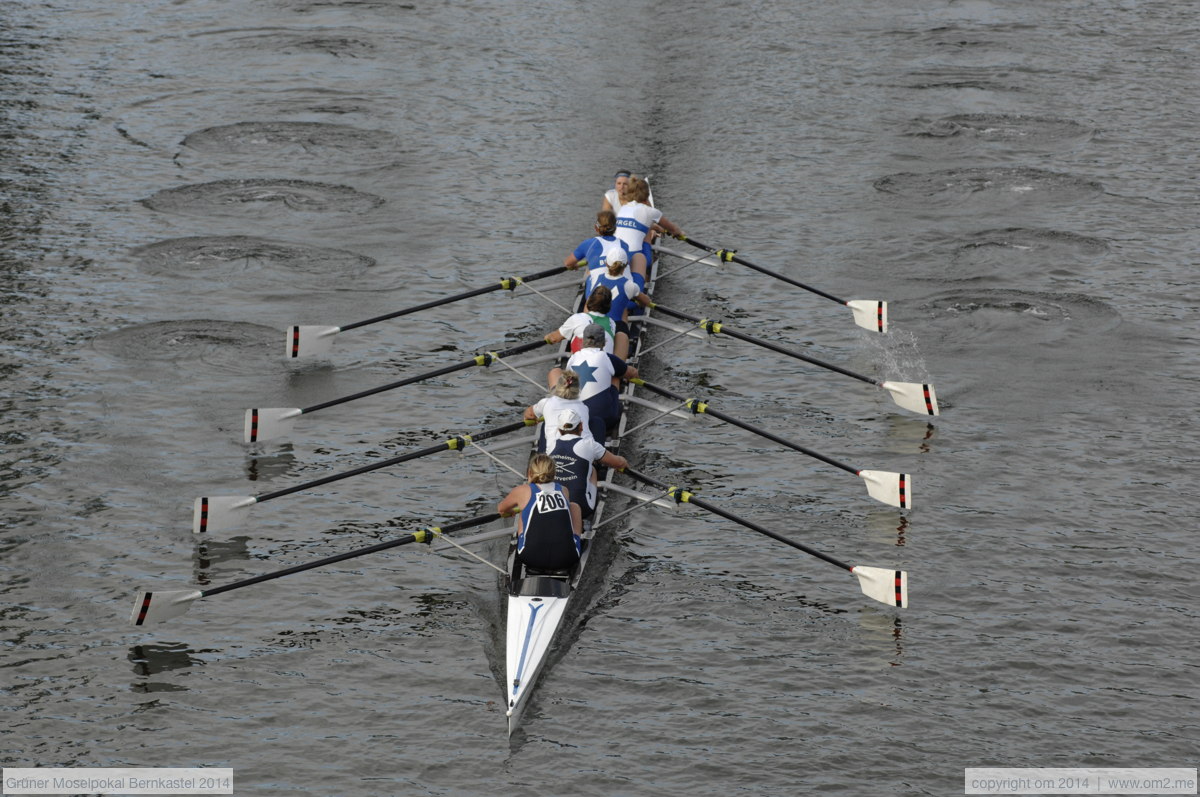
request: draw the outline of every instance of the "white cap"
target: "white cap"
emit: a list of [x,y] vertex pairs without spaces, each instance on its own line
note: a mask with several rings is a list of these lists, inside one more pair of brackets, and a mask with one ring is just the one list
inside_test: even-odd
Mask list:
[[606,254],[606,260],[608,264],[617,263],[629,263],[629,258],[623,247],[617,245],[609,248]]
[[581,425],[582,422],[580,416],[573,410],[568,409],[560,412],[557,417],[557,425],[559,430],[572,429]]

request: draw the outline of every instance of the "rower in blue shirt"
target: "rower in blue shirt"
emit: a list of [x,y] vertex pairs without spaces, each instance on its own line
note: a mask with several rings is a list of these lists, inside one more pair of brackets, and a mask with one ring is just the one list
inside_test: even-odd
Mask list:
[[616,217],[612,210],[603,210],[597,213],[597,219],[594,226],[597,235],[581,242],[564,260],[564,265],[569,269],[576,269],[581,261],[586,261],[589,269],[597,268],[605,263],[604,254],[609,247],[616,245],[625,249],[627,255],[629,250],[615,235],[616,227]]

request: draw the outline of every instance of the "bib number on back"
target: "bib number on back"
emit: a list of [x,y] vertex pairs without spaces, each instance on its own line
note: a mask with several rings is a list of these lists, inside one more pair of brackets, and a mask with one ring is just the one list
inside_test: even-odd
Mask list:
[[564,510],[568,508],[567,498],[561,493],[556,491],[554,492],[543,492],[538,494],[536,512],[543,513]]

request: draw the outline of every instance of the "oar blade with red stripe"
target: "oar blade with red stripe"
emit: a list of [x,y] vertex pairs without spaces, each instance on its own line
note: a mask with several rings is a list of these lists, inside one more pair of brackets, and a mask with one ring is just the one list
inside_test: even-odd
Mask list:
[[299,408],[252,408],[246,410],[244,422],[244,443],[255,443],[290,435],[296,419],[304,412]]
[[331,350],[335,335],[340,331],[340,327],[333,326],[299,325],[294,325],[287,328],[286,335],[285,358],[290,360],[325,356]]
[[206,533],[235,527],[241,523],[251,506],[258,500],[251,496],[204,496],[196,499],[194,503],[193,533]]
[[887,302],[880,300],[851,300],[845,303],[852,311],[855,324],[862,328],[881,333],[886,333],[888,328]]
[[857,473],[865,482],[869,495],[876,500],[894,507],[905,509],[911,508],[911,475],[902,473],[868,470],[862,470]]
[[940,412],[933,384],[886,381],[878,384],[890,393],[895,403],[902,408],[921,414],[937,416]]
[[135,600],[130,620],[133,625],[140,626],[150,623],[161,622],[185,613],[196,599],[203,597],[203,593],[198,590],[174,590],[170,591],[140,592]]
[[902,608],[908,608],[908,577],[906,571],[860,566],[854,566],[851,571],[858,578],[863,594],[886,605]]

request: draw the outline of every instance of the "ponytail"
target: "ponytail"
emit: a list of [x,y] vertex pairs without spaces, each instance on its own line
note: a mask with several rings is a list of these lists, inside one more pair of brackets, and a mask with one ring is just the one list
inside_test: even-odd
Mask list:
[[556,467],[554,459],[545,453],[537,453],[530,458],[528,468],[528,475],[530,483],[546,483],[553,482],[556,474]]

